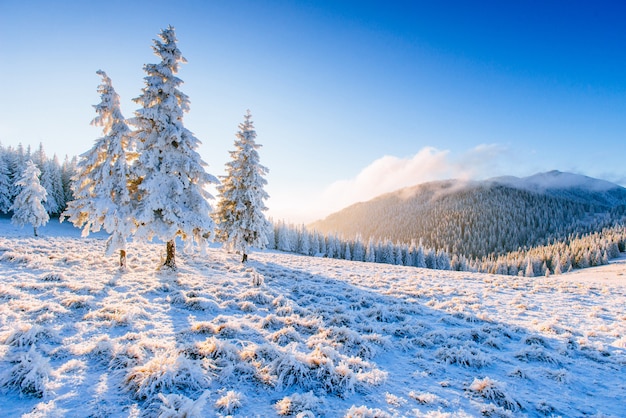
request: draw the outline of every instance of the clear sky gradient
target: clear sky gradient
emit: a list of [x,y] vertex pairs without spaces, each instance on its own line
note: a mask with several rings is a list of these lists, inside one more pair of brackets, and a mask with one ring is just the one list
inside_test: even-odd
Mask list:
[[42,144],[49,154],[76,156],[89,149],[102,131],[89,125],[95,114],[92,105],[99,103],[97,69],[106,70],[121,97],[124,115],[131,118],[137,106],[133,101],[144,85],[142,64],[158,62],[150,46],[162,28],[175,26],[180,49],[188,61],[178,73],[192,105],[184,123],[203,143],[199,151],[212,175],[222,175],[240,123],[247,108],[251,110],[258,135],[262,163],[268,167],[269,216],[294,222],[309,222],[357,201],[424,181],[455,177],[480,179],[500,175],[524,176],[554,169],[584,174],[626,185],[626,4],[621,1],[275,1],[269,0],[247,1],[52,1],[0,0],[0,86],[0,142],[5,146]]

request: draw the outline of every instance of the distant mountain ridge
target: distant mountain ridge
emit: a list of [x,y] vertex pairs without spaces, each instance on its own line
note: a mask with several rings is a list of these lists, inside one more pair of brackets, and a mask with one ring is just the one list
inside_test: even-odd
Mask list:
[[626,188],[610,182],[581,175],[556,171],[551,171],[522,178],[510,176],[478,181],[447,180],[425,183],[379,196],[369,201],[354,204],[308,226],[324,234],[339,234],[349,238],[359,234],[365,239],[389,239],[402,242],[421,241],[427,246],[444,249],[470,257],[480,257],[492,254],[501,254],[522,248],[544,244],[552,240],[564,238],[571,234],[591,232],[623,220],[626,213]]
[[585,202],[609,206],[615,206],[625,204],[626,200],[626,188],[620,186],[614,183],[582,175],[553,170],[548,172],[536,174],[528,177],[522,178],[511,176],[491,178],[487,181],[540,193],[545,193],[553,196],[574,199],[578,199]]

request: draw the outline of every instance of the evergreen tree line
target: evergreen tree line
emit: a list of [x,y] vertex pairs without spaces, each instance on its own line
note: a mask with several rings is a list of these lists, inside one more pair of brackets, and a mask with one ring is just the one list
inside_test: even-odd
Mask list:
[[377,239],[369,238],[366,242],[359,233],[352,239],[346,239],[337,234],[324,235],[317,231],[308,229],[303,225],[299,226],[282,221],[272,222],[273,227],[268,236],[269,242],[269,248],[287,252],[291,252],[304,255],[367,262],[371,262],[445,270],[453,269],[449,253],[444,250],[424,247],[421,242],[402,243],[394,242],[389,239]]
[[493,255],[468,262],[458,269],[496,274],[519,275],[530,277],[564,273],[572,270],[608,264],[610,259],[618,257],[620,253],[626,251],[626,227],[622,223],[597,231],[581,235],[575,234],[564,240],[555,240],[550,244],[516,251],[500,255]]
[[12,213],[10,209],[23,187],[18,183],[27,166],[27,161],[32,161],[39,170],[41,186],[45,189],[47,197],[43,204],[48,216],[59,216],[65,209],[69,201],[73,200],[73,193],[71,189],[71,178],[75,175],[77,160],[76,156],[70,159],[66,156],[61,164],[56,154],[48,158],[42,144],[33,152],[29,146],[25,148],[20,144],[16,147],[4,147],[0,142],[0,212],[7,214]]
[[464,255],[424,246],[421,241],[408,243],[394,242],[389,239],[376,239],[370,238],[365,242],[359,233],[352,239],[346,239],[338,234],[325,235],[315,230],[308,229],[303,225],[296,225],[280,221],[272,223],[273,227],[269,235],[269,248],[305,255],[366,262],[372,262],[435,269],[475,272],[532,277],[563,273],[578,269],[608,264],[609,260],[619,257],[621,252],[626,251],[626,227],[622,221],[599,231],[582,234],[573,234],[562,240],[555,239],[550,244],[536,246],[498,255],[493,254],[479,258],[469,258]]

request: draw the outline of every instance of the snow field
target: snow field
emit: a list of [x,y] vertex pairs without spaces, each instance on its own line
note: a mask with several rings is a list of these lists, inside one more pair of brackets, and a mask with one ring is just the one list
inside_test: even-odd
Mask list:
[[529,278],[444,271],[299,256],[274,252],[254,252],[245,266],[238,257],[213,248],[204,255],[179,254],[178,273],[156,271],[165,245],[129,243],[128,270],[117,270],[115,257],[104,257],[104,240],[56,236],[29,238],[11,232],[0,240],[0,408],[6,416],[294,416],[380,417],[391,416],[625,416],[626,406],[626,282],[615,275],[604,277],[602,268],[616,269],[619,264],[548,278]]

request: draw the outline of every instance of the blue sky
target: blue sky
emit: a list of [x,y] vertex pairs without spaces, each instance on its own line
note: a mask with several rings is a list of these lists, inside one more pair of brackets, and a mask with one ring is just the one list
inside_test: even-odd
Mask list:
[[106,70],[121,98],[125,117],[132,117],[144,80],[143,64],[157,62],[150,46],[162,28],[175,26],[181,51],[188,61],[179,71],[183,92],[191,97],[191,109],[184,121],[202,142],[200,152],[211,174],[222,175],[240,122],[247,108],[252,111],[263,164],[268,167],[269,215],[295,222],[309,222],[354,202],[420,182],[453,177],[478,179],[501,175],[523,176],[554,169],[581,173],[626,185],[626,27],[623,23],[626,7],[623,2],[529,1],[518,2],[400,1],[61,1],[0,0],[0,76],[3,98],[0,102],[0,142],[5,146],[43,144],[48,154],[77,155],[89,149],[101,131],[89,125],[99,98],[97,69]]

